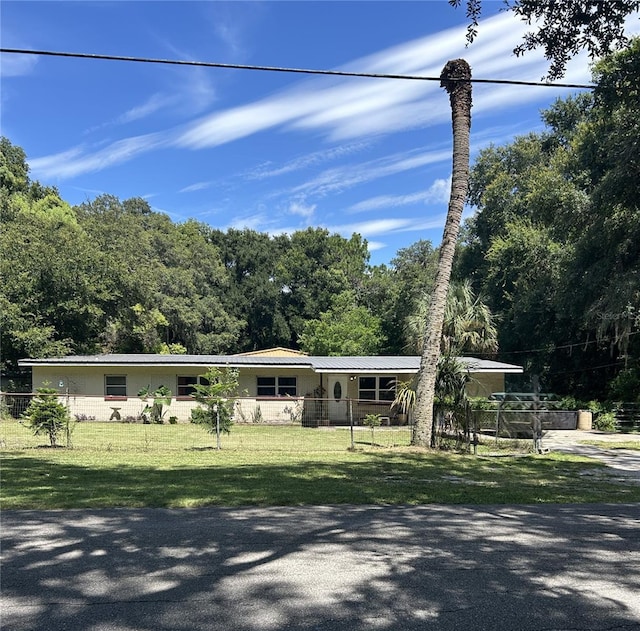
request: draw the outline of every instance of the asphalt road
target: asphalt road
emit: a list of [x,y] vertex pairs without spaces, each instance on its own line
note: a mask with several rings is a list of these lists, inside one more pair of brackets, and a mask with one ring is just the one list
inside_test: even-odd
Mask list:
[[183,630],[268,631],[283,629],[346,631],[437,629],[442,630],[640,630],[640,505],[538,505],[534,506],[306,507],[172,510],[140,509],[57,511],[5,511],[2,516],[2,631],[179,631]]

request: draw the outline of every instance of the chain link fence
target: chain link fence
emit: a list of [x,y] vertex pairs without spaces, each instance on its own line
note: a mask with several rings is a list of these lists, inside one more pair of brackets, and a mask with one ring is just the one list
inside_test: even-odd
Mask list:
[[[69,409],[69,423],[59,442],[75,448],[114,451],[207,449],[220,447],[228,450],[309,452],[332,451],[372,447],[390,448],[410,445],[412,428],[390,410],[389,402],[295,398],[282,398],[262,400],[239,398],[233,404],[233,423],[230,433],[217,435],[190,421],[190,412],[198,405],[192,400],[172,400],[170,405],[163,405],[154,423],[148,410],[150,402],[130,397],[125,400],[107,400],[103,397],[58,394],[57,399]],[[23,417],[34,394],[0,394],[0,446],[5,449],[23,449],[45,446],[46,436],[34,436]],[[372,426],[366,425],[369,415],[374,415],[378,421]]]

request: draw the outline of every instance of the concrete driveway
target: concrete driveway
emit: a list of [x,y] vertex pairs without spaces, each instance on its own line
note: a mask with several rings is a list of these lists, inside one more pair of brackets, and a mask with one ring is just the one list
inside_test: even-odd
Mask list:
[[[551,430],[546,433],[543,439],[543,447],[556,451],[590,457],[604,463],[616,477],[634,481],[640,484],[640,449],[620,449],[612,447],[614,443],[625,442],[636,443],[640,448],[640,434],[611,434],[595,431],[563,430]],[[595,441],[605,444],[611,444],[612,448],[598,446],[586,444],[590,441]]]
[[287,629],[326,631],[415,630],[625,630],[640,629],[640,505],[446,506],[409,507],[339,506],[185,510],[141,509],[57,511],[5,511],[2,516],[2,631],[173,631],[188,630],[261,631]]

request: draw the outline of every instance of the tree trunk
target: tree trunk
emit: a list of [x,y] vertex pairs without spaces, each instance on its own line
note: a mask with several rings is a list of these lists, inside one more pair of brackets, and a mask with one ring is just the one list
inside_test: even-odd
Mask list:
[[447,293],[449,285],[454,254],[469,183],[469,148],[472,96],[470,67],[464,59],[448,61],[441,74],[441,86],[449,93],[452,114],[453,146],[452,180],[449,204],[442,242],[440,247],[438,268],[431,300],[418,380],[412,443],[419,446],[431,447],[433,437],[433,408],[437,368],[441,350],[441,341]]

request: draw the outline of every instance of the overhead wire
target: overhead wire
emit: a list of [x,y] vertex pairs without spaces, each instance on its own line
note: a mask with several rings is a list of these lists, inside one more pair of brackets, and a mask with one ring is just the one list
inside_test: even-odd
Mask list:
[[[260,71],[315,75],[400,80],[425,81],[441,81],[441,77],[414,75],[316,69],[274,66],[239,64],[190,60],[182,60],[89,53],[13,48],[0,48],[0,53],[46,56],[56,57],[157,64]],[[596,85],[590,84],[565,83],[501,79],[472,78],[466,81],[478,84],[512,85],[555,88],[594,89]],[[587,341],[554,346],[554,350],[568,349],[603,342],[600,340],[589,340]],[[500,354],[521,354],[550,351],[549,347],[543,348],[503,352]],[[618,364],[609,364],[598,368],[608,367]],[[629,334],[635,335],[636,331]]]
[[[237,64],[188,60],[181,60],[87,53],[11,48],[0,48],[0,53],[32,55],[87,59],[173,65],[261,71],[333,76],[399,80],[426,81],[441,81],[441,77],[413,75],[332,70],[256,65]],[[478,84],[491,84],[580,89],[595,89],[593,84],[560,83],[540,82],[519,80],[470,78],[462,80]]]
[[[500,351],[500,354],[522,354],[540,352],[547,352],[551,350],[560,350],[580,347],[584,347],[591,344],[596,344],[611,343],[612,339],[608,338],[599,340],[594,338],[594,339],[581,342],[569,343],[561,345],[554,345],[553,348],[547,347],[523,350],[505,351]],[[640,331],[631,331],[626,335],[629,337],[640,334]]]

